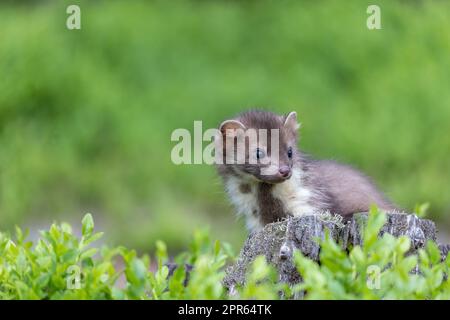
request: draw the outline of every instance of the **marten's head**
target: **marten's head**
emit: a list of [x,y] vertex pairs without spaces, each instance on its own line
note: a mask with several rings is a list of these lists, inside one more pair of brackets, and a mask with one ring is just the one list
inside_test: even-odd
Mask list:
[[294,163],[298,157],[297,140],[299,124],[298,125],[296,112],[291,112],[282,116],[270,112],[253,110],[241,114],[236,118],[224,121],[220,126],[221,138],[223,154],[223,164],[220,165],[222,170],[244,177],[255,179],[260,182],[273,183],[280,183],[290,178],[292,174],[292,168]]

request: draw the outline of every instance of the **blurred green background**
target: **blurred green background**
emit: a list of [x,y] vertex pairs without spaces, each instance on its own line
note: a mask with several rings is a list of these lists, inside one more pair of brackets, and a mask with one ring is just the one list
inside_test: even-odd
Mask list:
[[[440,230],[448,230],[450,223],[450,133],[450,1],[375,1],[381,8],[382,30],[369,31],[366,27],[368,1],[55,1],[4,1],[0,5],[0,223],[1,230],[11,230],[15,224],[35,228],[46,227],[54,220],[78,223],[85,212],[91,212],[100,228],[109,236],[108,242],[149,250],[156,239],[163,239],[174,251],[183,248],[194,229],[209,226],[214,237],[230,242],[238,249],[246,235],[243,222],[236,219],[213,167],[205,165],[176,166],[170,161],[171,133],[176,128],[193,129],[193,120],[203,120],[204,128],[217,127],[222,120],[248,108],[258,106],[277,112],[297,111],[302,125],[300,147],[316,156],[349,163],[369,174],[397,204],[411,211],[416,203],[431,202],[430,216],[437,221]],[[80,4],[82,30],[66,29],[67,4]]]

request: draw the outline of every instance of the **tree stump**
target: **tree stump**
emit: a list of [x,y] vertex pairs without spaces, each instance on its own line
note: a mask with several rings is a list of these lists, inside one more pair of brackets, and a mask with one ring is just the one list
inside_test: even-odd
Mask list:
[[[264,255],[269,263],[275,266],[279,274],[279,281],[294,284],[301,280],[293,261],[293,251],[298,248],[304,255],[315,261],[319,260],[320,247],[315,239],[325,237],[325,230],[329,230],[330,237],[342,244],[343,248],[347,249],[353,246],[362,244],[361,230],[368,217],[368,213],[358,213],[345,223],[337,219],[330,219],[331,215],[309,215],[292,218],[266,225],[262,230],[250,234],[243,247],[236,263],[227,269],[223,284],[231,291],[235,285],[244,283],[247,270],[253,260],[260,255]],[[405,235],[411,239],[411,253],[415,252],[426,244],[427,239],[436,241],[436,229],[433,220],[421,219],[414,215],[401,213],[388,213],[386,223],[381,230],[381,234],[387,232],[397,237]],[[449,251],[449,245],[440,245],[442,259],[444,259]]]

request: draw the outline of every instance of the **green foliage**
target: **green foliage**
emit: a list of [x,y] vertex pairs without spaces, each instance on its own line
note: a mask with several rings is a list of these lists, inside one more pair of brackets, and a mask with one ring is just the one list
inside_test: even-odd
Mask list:
[[[0,196],[0,226],[12,231],[15,224],[30,225],[37,221],[47,223],[55,219],[78,223],[78,212],[93,212],[108,232],[108,240],[142,250],[150,250],[157,239],[165,239],[171,251],[183,248],[193,231],[207,224],[218,238],[240,245],[245,236],[242,225],[236,223],[214,169],[207,165],[175,166],[170,160],[170,133],[177,128],[192,128],[193,120],[203,120],[204,128],[217,127],[222,120],[249,107],[260,106],[279,112],[297,111],[302,124],[300,146],[315,155],[347,162],[365,171],[403,208],[412,209],[416,202],[430,201],[434,205],[430,217],[448,219],[449,209],[450,136],[447,129],[450,116],[450,50],[447,31],[450,27],[450,1],[377,1],[382,13],[382,30],[372,32],[366,28],[367,8],[372,0],[317,1],[285,0],[281,6],[277,1],[114,0],[102,1],[78,0],[39,1],[0,1]],[[70,31],[65,28],[66,6],[75,3],[81,6],[82,29]]]
[[[122,248],[112,250],[105,248],[101,249],[90,247],[91,243],[99,239],[103,233],[93,233],[94,223],[91,215],[87,214],[83,219],[81,238],[75,237],[70,226],[64,223],[60,225],[53,224],[48,231],[41,232],[40,237],[35,244],[27,240],[20,228],[16,228],[15,242],[5,234],[0,234],[0,299],[110,299],[114,297],[113,286],[119,275],[115,270],[113,259],[116,255],[128,256],[132,253]],[[68,289],[78,287],[77,274],[82,284],[82,289]],[[100,260],[94,259],[94,255],[100,255]]]
[[303,277],[304,282],[297,286],[296,290],[306,290],[306,299],[450,299],[450,281],[443,276],[449,272],[450,262],[450,255],[442,263],[439,249],[434,242],[429,241],[424,249],[419,249],[418,254],[407,254],[411,246],[410,239],[404,236],[396,238],[386,232],[379,238],[380,230],[386,220],[386,215],[374,208],[371,212],[363,233],[363,245],[353,247],[348,254],[334,241],[328,236],[319,241],[321,246],[320,265],[310,260],[297,251],[294,256],[298,270]]
[[[100,249],[89,246],[95,241],[101,239],[102,233],[94,233],[94,223],[91,215],[87,214],[82,221],[82,238],[75,237],[69,224],[53,224],[48,231],[43,231],[35,244],[26,240],[26,235],[17,227],[14,240],[6,234],[0,233],[0,299],[182,299],[215,299],[224,298],[224,289],[221,283],[224,273],[223,269],[228,257],[229,248],[225,249],[219,242],[211,243],[205,231],[196,233],[191,245],[192,250],[182,254],[175,259],[180,262],[181,267],[177,268],[172,277],[168,278],[169,270],[165,264],[168,260],[167,249],[163,242],[157,241],[155,255],[156,265],[151,265],[150,257],[146,255],[139,257],[134,250],[129,250],[123,247],[109,248],[104,246]],[[194,270],[186,288],[184,284],[186,275],[183,267],[186,262],[192,263]]]
[[[173,259],[179,264],[170,278],[166,245],[159,240],[156,246],[155,263],[151,264],[148,255],[138,256],[135,251],[123,247],[109,248],[105,246],[99,249],[90,245],[99,239],[103,233],[94,233],[94,223],[91,215],[87,214],[82,221],[82,237],[76,237],[68,224],[53,224],[48,231],[43,231],[35,244],[26,240],[26,233],[17,227],[14,240],[8,235],[0,233],[0,299],[226,299],[230,297],[235,299],[283,299],[295,296],[307,299],[450,299],[450,282],[443,276],[449,274],[450,258],[441,263],[440,253],[435,243],[428,242],[425,249],[420,249],[418,255],[407,255],[410,245],[409,239],[404,237],[396,239],[388,234],[378,237],[379,231],[385,220],[385,215],[373,208],[364,230],[364,245],[352,248],[348,254],[328,236],[321,240],[320,266],[297,251],[294,256],[296,265],[304,281],[292,287],[277,282],[278,276],[274,267],[268,264],[263,256],[257,257],[249,268],[245,285],[236,287],[229,297],[222,283],[226,265],[234,259],[228,245],[209,239],[208,232],[202,230],[195,233],[189,249]],[[191,263],[193,268],[188,278],[184,265]]]
[[273,266],[268,265],[264,256],[258,256],[252,263],[246,279],[245,285],[237,289],[237,297],[244,299],[276,299],[280,297],[281,292],[287,293],[289,289],[285,284],[277,283],[277,273]]

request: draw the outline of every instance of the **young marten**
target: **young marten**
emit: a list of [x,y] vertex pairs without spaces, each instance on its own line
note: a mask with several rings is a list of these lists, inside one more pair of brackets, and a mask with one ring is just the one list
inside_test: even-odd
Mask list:
[[[265,225],[287,217],[325,212],[336,213],[348,219],[353,213],[368,211],[373,204],[386,211],[396,211],[396,207],[377,188],[365,175],[349,166],[326,160],[316,160],[301,152],[297,147],[299,125],[295,111],[282,116],[270,112],[253,110],[240,114],[235,118],[222,122],[219,129],[222,135],[223,163],[217,165],[219,173],[223,178],[226,190],[240,215],[245,216],[247,228],[251,231],[260,229]],[[239,137],[244,137],[245,145],[242,161],[237,163],[237,146]],[[236,148],[227,153],[227,142]],[[251,138],[250,131],[257,132],[255,142]],[[266,129],[267,133],[265,139],[260,135],[265,132],[258,129]],[[279,146],[272,147],[274,140]]]

